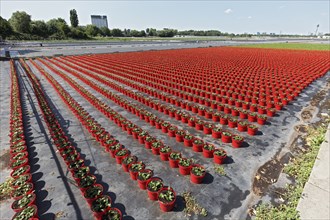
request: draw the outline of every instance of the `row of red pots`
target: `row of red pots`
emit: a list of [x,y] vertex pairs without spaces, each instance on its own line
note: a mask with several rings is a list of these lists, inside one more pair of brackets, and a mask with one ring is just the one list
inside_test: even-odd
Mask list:
[[[137,180],[138,171],[133,171],[133,167],[137,164],[141,164],[141,171],[147,170],[142,162],[137,161],[137,157],[130,155],[130,151],[124,148],[119,142],[115,142],[120,146],[117,150],[116,148],[112,149],[111,146],[107,145],[106,140],[101,139],[97,133],[90,124],[95,124],[99,125],[96,120],[91,117],[59,84],[48,74],[44,72],[41,72],[46,76],[49,81],[54,87],[62,99],[74,113],[76,116],[88,130],[92,136],[96,138],[99,143],[109,151],[111,156],[116,158],[116,162],[119,164],[122,164],[123,170],[127,172],[129,171],[131,179]],[[122,163],[126,157],[132,157],[136,158],[136,159],[127,164]],[[141,185],[146,185],[139,180],[139,186],[143,188]],[[161,209],[164,205],[160,203]],[[118,154],[123,151],[125,153]],[[37,68],[41,69],[40,67]]]

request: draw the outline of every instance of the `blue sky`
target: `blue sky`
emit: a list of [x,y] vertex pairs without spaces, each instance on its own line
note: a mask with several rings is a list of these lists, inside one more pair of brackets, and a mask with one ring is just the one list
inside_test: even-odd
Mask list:
[[316,24],[320,25],[319,32],[330,33],[330,26],[329,22],[330,18],[330,4],[328,0],[320,1],[296,1],[292,0],[288,1],[232,1],[141,1],[50,1],[52,0],[44,1],[36,0],[32,1],[0,0],[0,15],[8,20],[14,11],[25,11],[32,16],[32,20],[48,20],[52,18],[63,17],[69,24],[69,9],[77,9],[79,21],[81,25],[91,24],[90,15],[93,14],[108,15],[109,28],[119,28],[144,29],[148,27],[153,27],[159,29],[166,27],[182,30],[193,29],[200,30],[215,29],[223,32],[244,33],[254,33],[258,32],[277,33],[302,34],[307,34],[311,32],[315,32]]

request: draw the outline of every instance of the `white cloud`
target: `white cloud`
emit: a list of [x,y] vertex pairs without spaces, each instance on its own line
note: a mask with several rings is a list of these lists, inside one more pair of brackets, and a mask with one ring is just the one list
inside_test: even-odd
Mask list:
[[225,10],[224,13],[229,14],[233,12],[233,10],[229,8]]
[[252,16],[249,16],[246,18],[251,19],[252,19]]

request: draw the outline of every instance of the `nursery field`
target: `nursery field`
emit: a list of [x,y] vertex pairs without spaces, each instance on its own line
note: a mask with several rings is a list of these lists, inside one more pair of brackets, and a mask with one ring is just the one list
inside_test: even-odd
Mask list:
[[[320,51],[226,47],[207,48],[68,56],[60,56],[45,58],[17,59],[1,63],[0,81],[1,123],[0,129],[1,161],[1,180],[10,175],[12,190],[9,198],[1,198],[0,209],[0,219],[72,219],[218,219],[246,219],[252,203],[270,183],[256,189],[254,181],[257,170],[276,156],[288,161],[285,153],[289,151],[287,144],[302,111],[322,88],[326,86],[329,76],[330,65],[328,52]],[[267,171],[272,178],[281,172],[274,168]]]
[[329,42],[319,43],[298,43],[294,42],[296,43],[272,43],[258,44],[240,45],[240,47],[259,48],[265,48],[280,49],[284,49],[303,50],[313,50],[330,51],[330,44]]

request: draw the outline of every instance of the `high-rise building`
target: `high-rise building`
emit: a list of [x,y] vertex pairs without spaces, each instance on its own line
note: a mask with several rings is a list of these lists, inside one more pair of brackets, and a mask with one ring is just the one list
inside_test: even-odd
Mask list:
[[107,16],[103,15],[104,16],[100,15],[91,15],[92,26],[93,25],[94,25],[98,27],[99,28],[103,27],[107,27],[108,28]]

